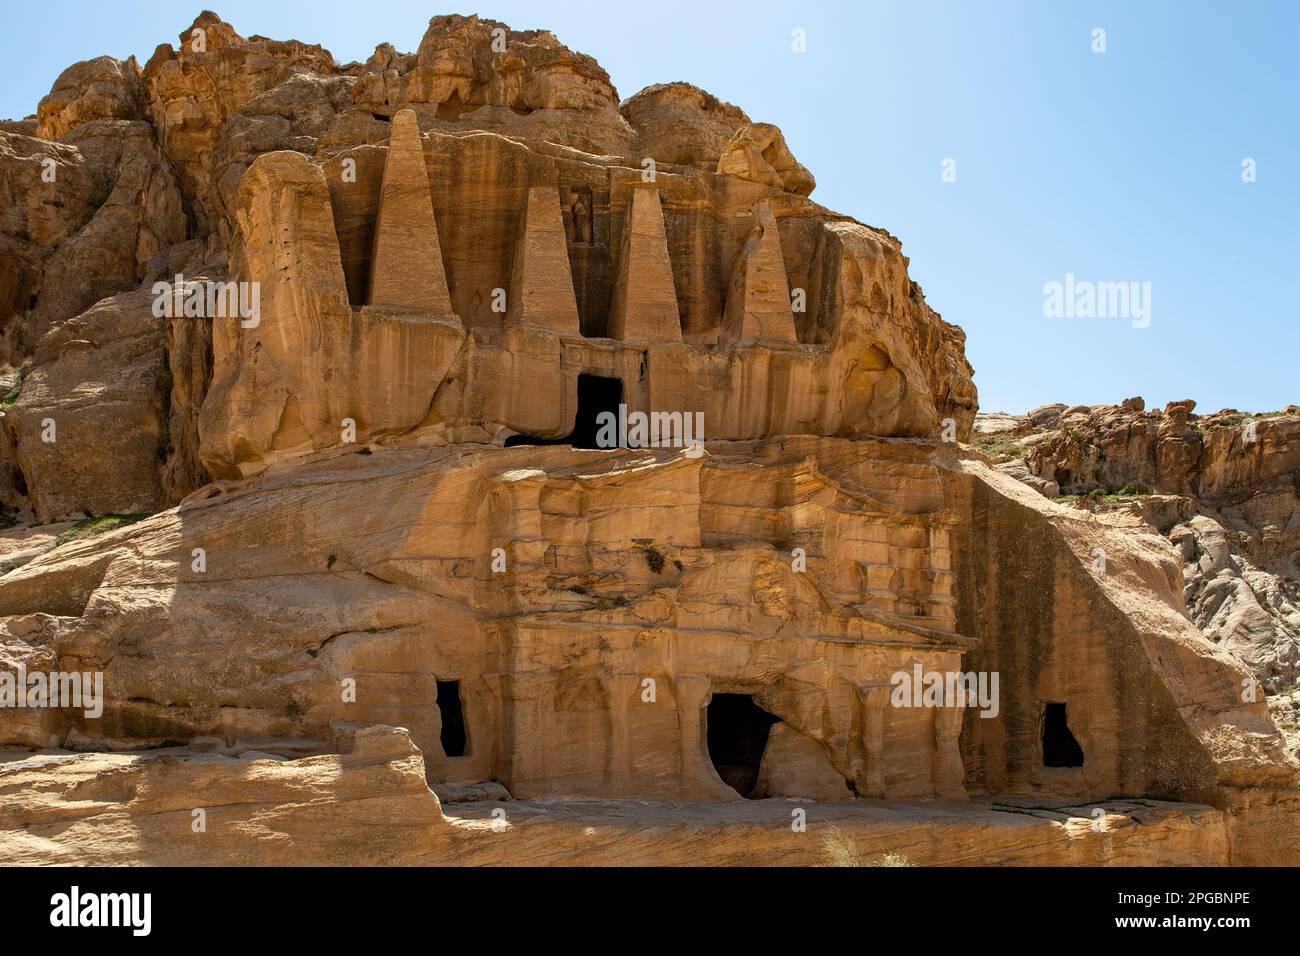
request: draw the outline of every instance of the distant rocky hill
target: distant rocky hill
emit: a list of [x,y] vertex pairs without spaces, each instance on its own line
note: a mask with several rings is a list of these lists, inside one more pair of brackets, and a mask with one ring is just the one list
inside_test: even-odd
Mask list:
[[1141,397],[1114,405],[1084,406],[1047,405],[1023,415],[980,413],[976,418],[974,444],[993,459],[999,469],[1051,497],[1091,511],[1130,514],[1168,538],[1184,559],[1184,592],[1188,613],[1210,638],[1249,665],[1278,706],[1291,713],[1282,720],[1295,725],[1293,694],[1300,679],[1300,407],[1293,405],[1273,413],[1245,413],[1230,408],[1198,416],[1194,400],[1171,402],[1162,410],[1147,410]]

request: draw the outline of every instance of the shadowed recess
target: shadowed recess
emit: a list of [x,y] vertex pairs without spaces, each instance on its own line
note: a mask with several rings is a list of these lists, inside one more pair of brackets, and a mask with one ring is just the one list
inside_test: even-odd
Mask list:
[[743,796],[748,797],[753,792],[771,727],[780,720],[758,706],[750,695],[725,693],[715,693],[708,706],[706,715],[708,748],[711,760],[721,779]]
[[617,378],[580,374],[577,382],[578,404],[573,429],[568,436],[556,439],[544,439],[521,434],[512,436],[506,440],[505,447],[512,447],[524,445],[569,445],[575,448],[597,448],[598,416],[603,412],[609,412],[617,417],[619,404],[622,400],[622,382]]
[[446,757],[462,757],[467,755],[467,735],[460,693],[460,682],[456,680],[445,681],[437,680],[437,705],[441,715],[440,741]]
[[1044,709],[1042,743],[1044,767],[1081,767],[1084,763],[1084,755],[1081,747],[1068,726],[1067,717],[1067,705],[1063,703],[1047,703]]

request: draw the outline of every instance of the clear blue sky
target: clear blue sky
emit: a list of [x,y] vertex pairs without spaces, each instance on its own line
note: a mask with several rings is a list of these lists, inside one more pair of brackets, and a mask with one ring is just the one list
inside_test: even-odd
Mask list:
[[[1300,208],[1300,56],[1300,3],[1245,0],[1223,3],[914,0],[825,3],[620,2],[609,3],[488,0],[458,9],[404,0],[224,0],[211,6],[241,33],[322,43],[341,62],[365,59],[382,40],[411,52],[433,13],[479,13],[521,29],[550,28],[566,45],[597,57],[624,98],[655,82],[687,80],[782,128],[795,154],[817,176],[820,203],[898,235],[932,306],[965,330],[984,410],[1020,411],[1051,401],[1094,404],[1142,394],[1150,406],[1191,396],[1203,412],[1225,407],[1262,411],[1300,402],[1300,347],[1295,300]],[[165,0],[4,4],[0,9],[0,116],[28,116],[65,65],[101,54],[147,58],[158,43],[172,42],[202,8]],[[1044,318],[1043,285],[1069,273],[1082,280],[1151,282],[1151,325],[1138,330],[1126,319]],[[1241,182],[1241,162],[1256,159],[1257,183]],[[1091,31],[1106,29],[1106,53],[1092,53]],[[790,51],[794,28],[806,30],[807,52]],[[941,181],[941,162],[956,159],[957,182]]]

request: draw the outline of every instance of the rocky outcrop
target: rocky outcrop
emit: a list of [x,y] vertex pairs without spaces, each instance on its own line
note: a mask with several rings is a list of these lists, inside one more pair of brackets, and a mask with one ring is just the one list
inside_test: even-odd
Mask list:
[[[340,67],[319,46],[245,37],[206,12],[143,67],[102,57],[66,70],[39,109],[38,138],[9,133],[13,205],[0,238],[14,250],[0,283],[10,363],[29,362],[46,334],[105,296],[187,275],[214,282],[267,282],[266,327],[231,329],[213,318],[165,324],[162,429],[118,434],[132,465],[160,454],[163,478],[153,505],[173,503],[207,478],[255,472],[273,461],[340,444],[349,421],[360,438],[423,433],[421,440],[556,438],[570,430],[580,373],[617,378],[632,408],[667,407],[705,414],[714,437],[746,438],[808,430],[833,434],[937,434],[950,419],[967,435],[976,401],[960,333],[924,306],[893,237],[835,217],[803,198],[813,185],[773,126],[751,124],[741,111],[683,83],[651,88],[622,104],[600,67],[543,32],[520,32],[474,17],[435,17],[415,55],[381,47],[367,63]],[[404,232],[384,239],[420,202],[386,192],[389,140],[400,133],[406,155],[418,147],[431,208],[419,230],[438,241],[421,272],[446,289],[432,320],[398,316],[383,282],[405,284]],[[10,459],[13,510],[47,520],[116,509],[122,500],[21,484],[72,481],[42,468],[22,476],[18,457],[42,452],[28,447]],[[315,266],[302,251],[298,224],[278,246],[259,235],[258,203],[269,203],[286,215],[316,218],[323,259]],[[380,367],[400,354],[407,367],[375,406],[367,370]],[[311,181],[295,202],[254,193],[279,188],[279,169]],[[369,341],[348,372],[334,368],[336,342]],[[545,401],[517,400],[502,378],[544,383]],[[572,289],[578,329],[561,298],[528,299],[553,281]],[[654,301],[653,331],[619,324]],[[117,301],[139,311],[127,323],[142,328],[154,318],[139,298]],[[289,250],[300,261],[288,276],[268,257]],[[545,259],[557,242],[557,204],[568,257]],[[558,358],[576,348],[581,358],[554,378]],[[644,337],[679,346],[641,355]],[[46,160],[57,166],[58,184],[38,181]],[[587,343],[607,337],[626,342],[614,353]],[[109,469],[106,487],[141,480]],[[644,272],[658,291],[632,288]],[[319,174],[280,157],[300,155]],[[317,344],[316,320],[332,331]]]
[[16,365],[26,362],[44,335],[102,298],[134,288],[164,268],[166,251],[185,240],[187,231],[183,200],[167,162],[161,157],[148,122],[105,118],[77,123],[57,143],[0,131],[0,194],[6,197],[0,217],[0,247],[6,252],[0,270],[0,308],[4,324],[0,359]]
[[154,512],[164,507],[162,467],[168,456],[168,425],[166,383],[165,322],[151,317],[149,293],[129,293],[105,300],[47,335],[36,350],[33,367],[25,377],[18,401],[6,413],[2,424],[13,443],[34,520],[43,523],[63,516]]
[[[961,331],[928,307],[895,237],[813,203],[814,181],[777,130],[685,83],[652,87],[622,102],[603,69],[549,35],[474,17],[436,16],[413,54],[382,44],[366,62],[340,65],[320,46],[248,36],[206,11],[143,66],[101,57],[66,70],[31,120],[0,124],[0,307],[4,308],[0,496],[10,528],[0,531],[0,700],[21,674],[82,672],[104,680],[96,705],[0,707],[0,846],[39,861],[80,863],[254,863],[809,863],[903,850],[921,862],[1276,862],[1293,852],[1295,763],[1278,728],[1287,708],[1256,696],[1236,641],[1210,642],[1187,617],[1174,546],[1240,573],[1234,550],[1179,501],[1199,495],[1266,528],[1253,555],[1283,554],[1290,426],[1262,423],[1245,457],[1200,436],[1189,403],[1149,417],[1140,408],[1038,410],[1035,452],[1013,457],[1047,491],[1134,472],[1163,494],[1148,510],[1181,522],[1166,541],[1129,520],[1053,505],[968,450],[978,403]],[[985,699],[941,704],[920,691],[924,676],[969,674]],[[789,828],[789,800],[812,805],[816,837]],[[1188,599],[1194,614],[1222,612],[1218,585]],[[1099,436],[1097,455],[1070,435],[1076,425]],[[917,695],[895,695],[897,676],[916,674]],[[1095,836],[1093,803],[1116,828]]]
[[[425,785],[418,751],[403,732],[386,726],[354,731],[344,754],[294,758],[223,748],[173,748],[148,755],[94,754],[25,757],[0,763],[0,851],[33,865],[255,865],[402,866],[456,862],[462,865],[878,866],[886,854],[919,866],[1205,865],[1289,862],[1294,834],[1280,827],[1286,806],[1241,806],[1228,813],[1203,805],[1153,800],[1106,800],[1097,805],[1042,807],[1031,801],[912,803],[845,801],[803,806],[786,800],[694,805],[648,801],[503,801],[488,795],[473,802],[441,803]],[[790,825],[792,807],[805,810],[808,826],[797,833]]]
[[380,47],[359,73],[353,93],[356,106],[385,116],[400,105],[415,109],[422,128],[487,130],[571,147],[593,154],[627,154],[634,140],[634,132],[620,113],[617,93],[604,70],[590,57],[569,50],[547,31],[512,31],[504,23],[472,17],[439,16],[432,19],[416,53],[400,56],[389,44]]
[[[333,720],[409,727],[434,782],[502,781],[517,798],[572,794],[719,799],[730,793],[701,754],[697,720],[711,693],[744,693],[815,747],[845,793],[896,799],[983,793],[1044,792],[1081,799],[1153,791],[1205,801],[1224,787],[1268,786],[1293,779],[1263,700],[1242,700],[1243,667],[1210,645],[1181,612],[1175,556],[1167,546],[1046,501],[940,443],[865,443],[807,438],[762,445],[718,446],[705,458],[672,451],[379,449],[340,456],[200,493],[179,508],[89,540],[71,542],[6,575],[0,585],[4,656],[50,669],[105,672],[105,696],[100,718],[48,710],[2,729],[8,746],[138,749],[206,735],[327,749]],[[877,691],[894,672],[955,670],[966,654],[969,668],[1001,674],[1002,697],[995,716],[968,714],[959,755],[960,711],[891,708]],[[1087,764],[1074,770],[1022,774],[1039,763],[1039,712],[1043,701],[1066,701]],[[471,748],[446,754],[436,683],[454,678]],[[860,720],[882,720],[878,737],[854,732]],[[1098,546],[1108,553],[1106,572],[1089,572]],[[241,655],[227,653],[231,633],[240,634]],[[788,749],[793,769],[809,757]]]
[[1248,664],[1270,694],[1292,693],[1300,672],[1300,410],[1293,406],[1279,413],[1254,415],[1228,410],[1197,416],[1194,401],[1171,402],[1163,411],[1146,411],[1140,397],[1115,406],[1070,409],[1051,405],[1024,418],[1012,416],[980,417],[976,441],[1004,461],[997,467],[1051,496],[1064,492],[1082,507],[1128,513],[1168,537],[1184,560],[1184,596],[1190,616],[1214,642]]
[[75,64],[63,72],[56,81],[51,91],[37,107],[38,126],[35,136],[45,140],[60,140],[76,127],[97,120],[117,120],[138,121],[146,118],[144,89],[140,77],[139,67],[134,58],[122,61],[105,56]]
[[742,110],[690,84],[678,82],[648,87],[622,103],[619,110],[637,134],[636,152],[643,157],[650,157],[661,163],[697,167],[713,172],[735,134],[752,122]]
[[347,84],[330,78],[337,72],[331,55],[318,46],[256,38],[248,41],[213,13],[205,12],[180,34],[177,48],[164,44],[157,49],[142,71],[149,114],[165,155],[179,175],[200,233],[225,240],[229,237],[229,207],[226,200],[233,193],[248,163],[259,153],[284,148],[312,151]]
[[724,148],[718,162],[717,172],[801,195],[809,195],[815,187],[815,181],[810,172],[795,160],[778,128],[769,124],[750,124],[739,128]]
[[443,858],[451,841],[436,798],[424,783],[420,756],[403,730],[374,726],[348,735],[344,753],[291,759],[246,749],[228,754],[204,746],[140,756],[115,754],[34,756],[0,762],[0,843],[7,859],[22,859],[30,864],[191,866],[410,865]]

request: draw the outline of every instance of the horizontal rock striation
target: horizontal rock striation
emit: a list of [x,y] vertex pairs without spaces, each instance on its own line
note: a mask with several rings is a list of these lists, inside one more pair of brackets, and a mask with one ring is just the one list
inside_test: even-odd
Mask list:
[[[207,11],[144,64],[104,57],[69,67],[30,119],[0,124],[0,509],[0,699],[24,674],[98,674],[104,695],[83,705],[0,707],[0,844],[7,858],[82,864],[242,864],[853,863],[901,852],[916,862],[1065,864],[1294,862],[1295,763],[1250,670],[1285,676],[1293,659],[1242,654],[1238,635],[1211,643],[1193,622],[1222,612],[1220,575],[1185,600],[1178,557],[1238,571],[1237,550],[1186,512],[1167,540],[1132,521],[1053,504],[969,449],[978,403],[961,331],[928,307],[895,237],[814,203],[815,181],[776,128],[683,82],[653,86],[622,102],[601,66],[547,34],[473,17],[435,17],[412,54],[383,43],[365,63],[339,64],[319,45],[248,37]],[[1183,405],[1162,416],[1074,409],[1009,470],[1056,494],[1126,476],[1174,498],[1194,496],[1261,529],[1251,555],[1284,556],[1289,417],[1260,422],[1247,454],[1215,430],[1202,437]],[[920,690],[928,675],[970,678],[975,700],[936,700]],[[791,801],[811,807],[807,833],[790,830]],[[1073,438],[1075,425],[1099,437],[1096,455]],[[201,809],[208,842],[190,840]]]

